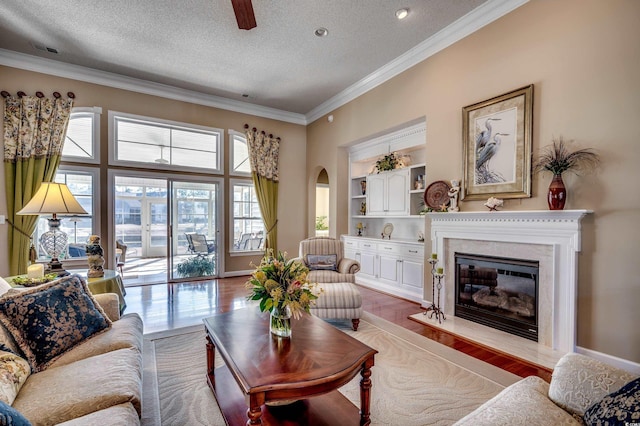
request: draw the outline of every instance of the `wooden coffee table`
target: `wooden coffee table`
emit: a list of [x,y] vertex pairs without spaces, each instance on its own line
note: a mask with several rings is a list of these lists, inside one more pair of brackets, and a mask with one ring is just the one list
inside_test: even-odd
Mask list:
[[[269,312],[261,313],[256,306],[217,315],[204,320],[207,336],[206,350],[207,356],[207,379],[228,425],[283,425],[370,425],[370,390],[372,385],[370,377],[376,351],[318,318],[308,314],[297,320],[292,320],[292,336],[289,340],[272,336],[269,330]],[[355,377],[359,372],[362,377],[360,383],[360,410],[336,390]],[[214,359],[216,347],[225,363],[223,367],[214,368]],[[276,405],[293,400],[297,401],[286,405]]]

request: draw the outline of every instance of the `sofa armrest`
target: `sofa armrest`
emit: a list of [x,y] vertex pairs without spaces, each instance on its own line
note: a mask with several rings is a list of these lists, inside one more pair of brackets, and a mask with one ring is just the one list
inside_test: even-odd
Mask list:
[[344,274],[353,274],[357,273],[360,269],[360,265],[358,261],[351,259],[346,258],[342,258],[339,263],[337,269],[338,272]]
[[500,393],[454,424],[454,426],[485,426],[508,425],[580,425],[581,423],[552,402],[547,395],[549,385],[542,379],[536,376],[529,376],[503,389]]
[[103,310],[107,316],[112,322],[120,319],[120,315],[119,296],[114,293],[102,293],[98,294],[93,295],[96,301],[100,306]]
[[549,398],[559,406],[570,413],[582,417],[587,408],[601,400],[607,395],[618,390],[628,382],[638,377],[623,370],[582,354],[570,353],[565,355],[559,360],[554,369],[549,389]]

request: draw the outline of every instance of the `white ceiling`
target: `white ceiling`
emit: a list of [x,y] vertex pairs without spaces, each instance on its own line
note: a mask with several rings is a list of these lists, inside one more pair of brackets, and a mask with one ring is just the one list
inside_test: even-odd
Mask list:
[[[129,82],[144,81],[148,91],[183,92],[215,105],[226,103],[233,111],[248,107],[248,112],[294,122],[308,122],[347,101],[346,97],[365,91],[412,65],[406,58],[414,53],[429,55],[522,4],[522,0],[252,0],[258,27],[248,31],[238,29],[230,0],[73,0],[57,1],[35,0],[3,0],[0,6],[0,50],[0,63],[55,74],[67,74],[83,80],[109,79]],[[395,18],[395,10],[407,6],[411,14],[401,22]],[[330,34],[322,39],[313,35],[317,27],[326,27]],[[56,49],[58,54],[42,51],[42,47]]]

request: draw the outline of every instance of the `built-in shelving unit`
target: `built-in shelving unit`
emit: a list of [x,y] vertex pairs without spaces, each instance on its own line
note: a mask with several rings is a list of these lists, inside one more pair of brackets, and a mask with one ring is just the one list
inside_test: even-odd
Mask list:
[[[419,214],[422,209],[426,178],[426,122],[421,121],[392,132],[371,138],[355,145],[350,149],[349,216],[349,234],[342,236],[345,246],[345,256],[359,261],[362,269],[356,275],[356,283],[416,301],[423,301],[424,263],[424,243],[419,237],[424,235],[425,216]],[[378,173],[375,169],[376,160],[391,152],[397,153],[403,163],[402,167]],[[389,229],[388,224],[392,225],[393,233],[382,238],[382,229]],[[358,236],[358,223],[363,226],[362,235]]]
[[[419,214],[424,205],[423,198],[426,179],[426,145],[425,140],[426,128],[424,122],[421,122],[387,134],[369,139],[353,146],[350,151],[350,193],[349,212],[350,218],[349,235],[356,235],[358,222],[364,226],[363,235],[378,236],[383,225],[392,220],[397,234],[404,238],[411,239],[424,228],[424,216]],[[405,166],[389,171],[377,172],[375,168],[376,160],[390,152],[395,152],[402,160]],[[419,221],[418,225],[409,221]]]

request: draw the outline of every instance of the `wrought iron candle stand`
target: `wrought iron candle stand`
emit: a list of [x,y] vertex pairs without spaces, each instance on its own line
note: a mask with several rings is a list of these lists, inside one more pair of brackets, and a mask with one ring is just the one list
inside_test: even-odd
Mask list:
[[[431,318],[435,315],[436,318],[441,325],[442,320],[446,320],[444,313],[440,308],[440,294],[442,287],[441,281],[444,276],[444,274],[436,272],[436,265],[439,260],[432,258],[427,261],[431,264],[432,286],[432,301],[431,305],[427,308],[423,314],[426,315],[430,312],[429,318]],[[435,293],[437,287],[437,300]]]

